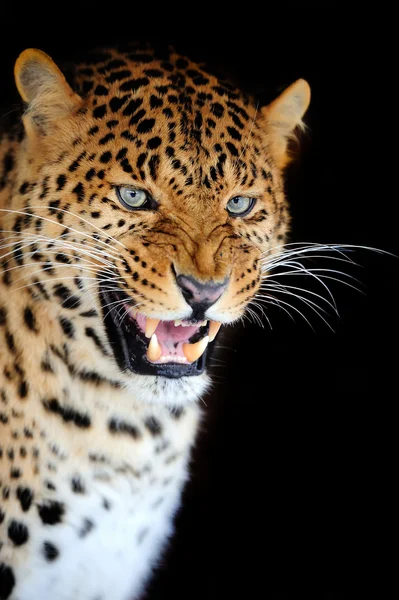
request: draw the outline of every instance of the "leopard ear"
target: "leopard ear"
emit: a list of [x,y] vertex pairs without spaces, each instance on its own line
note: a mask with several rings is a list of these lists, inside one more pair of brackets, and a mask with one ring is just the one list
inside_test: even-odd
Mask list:
[[49,133],[57,122],[79,108],[82,103],[81,99],[70,87],[61,71],[48,55],[38,49],[26,49],[21,53],[16,62],[14,70],[15,79],[18,90],[22,98],[27,104],[27,109],[24,119],[24,123],[28,132],[38,132],[45,135]]
[[290,160],[288,150],[289,141],[295,139],[295,129],[298,127],[304,130],[304,124],[302,119],[309,105],[310,99],[310,88],[308,83],[303,79],[299,79],[290,86],[277,98],[267,106],[261,109],[261,114],[266,123],[267,130],[271,138],[272,150],[277,166],[281,168],[285,167]]

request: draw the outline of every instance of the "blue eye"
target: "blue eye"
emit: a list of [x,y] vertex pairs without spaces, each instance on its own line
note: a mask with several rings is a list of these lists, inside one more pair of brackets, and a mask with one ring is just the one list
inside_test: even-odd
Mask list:
[[231,198],[226,206],[226,209],[231,216],[244,216],[250,212],[255,204],[256,200],[255,198],[239,196]]
[[116,187],[118,197],[122,204],[128,208],[133,209],[155,208],[154,202],[148,193],[141,189],[134,189],[126,187]]

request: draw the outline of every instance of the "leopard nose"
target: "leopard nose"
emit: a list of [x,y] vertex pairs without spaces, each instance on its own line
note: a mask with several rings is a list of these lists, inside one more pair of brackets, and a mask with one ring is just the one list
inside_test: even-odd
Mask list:
[[190,276],[184,275],[178,275],[176,278],[177,282],[181,289],[183,296],[188,304],[197,312],[201,311],[204,312],[218,300],[228,285],[228,277],[223,282],[219,283],[212,281],[201,282]]

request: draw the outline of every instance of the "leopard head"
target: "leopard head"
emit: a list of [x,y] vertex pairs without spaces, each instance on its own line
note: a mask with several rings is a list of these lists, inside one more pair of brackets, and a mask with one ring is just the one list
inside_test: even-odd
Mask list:
[[[268,106],[259,108],[247,96],[190,61],[173,53],[165,60],[105,50],[77,67],[72,88],[54,62],[43,51],[28,49],[19,56],[15,68],[16,84],[27,109],[24,116],[25,137],[9,222],[10,230],[24,232],[20,247],[26,261],[48,265],[35,277],[46,292],[46,301],[71,323],[80,345],[71,338],[67,342],[75,359],[92,364],[94,360],[104,373],[115,374],[140,398],[178,402],[200,396],[207,384],[206,366],[208,350],[212,348],[220,326],[239,320],[261,285],[261,255],[281,251],[289,225],[289,216],[283,188],[282,172],[288,161],[288,145],[307,108],[310,96],[308,84],[303,80],[296,81]],[[90,340],[84,337],[90,319]]]

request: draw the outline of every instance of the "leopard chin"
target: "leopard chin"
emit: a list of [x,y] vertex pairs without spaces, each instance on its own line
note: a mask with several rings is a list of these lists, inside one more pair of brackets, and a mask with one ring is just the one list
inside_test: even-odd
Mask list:
[[182,376],[179,378],[170,378],[160,375],[140,375],[130,372],[126,383],[125,384],[126,390],[132,394],[137,402],[152,405],[162,405],[170,407],[172,409],[194,403],[201,399],[210,388],[211,384],[211,380],[205,369],[203,372],[195,377],[189,376]]

